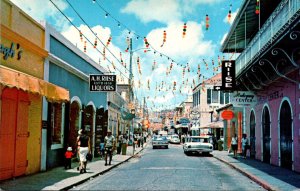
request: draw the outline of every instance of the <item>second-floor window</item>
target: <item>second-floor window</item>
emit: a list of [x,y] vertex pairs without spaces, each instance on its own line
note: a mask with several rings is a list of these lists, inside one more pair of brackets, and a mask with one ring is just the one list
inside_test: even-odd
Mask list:
[[230,102],[230,93],[226,93],[219,91],[215,91],[211,89],[207,89],[207,104],[226,104]]

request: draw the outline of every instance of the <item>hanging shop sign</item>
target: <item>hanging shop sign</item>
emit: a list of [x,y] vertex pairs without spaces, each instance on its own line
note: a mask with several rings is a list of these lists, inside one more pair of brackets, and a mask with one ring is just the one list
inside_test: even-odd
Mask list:
[[224,60],[226,61],[222,61],[222,84],[221,89],[223,90],[234,91],[235,89],[235,61]]
[[238,92],[233,92],[231,98],[231,103],[232,103],[234,107],[247,107],[251,106],[256,105],[258,101],[257,97],[253,92],[249,91],[236,91]]
[[89,76],[89,81],[90,91],[93,92],[107,92],[116,91],[116,75],[101,75],[93,74]]
[[226,120],[231,120],[234,116],[234,112],[231,110],[224,110],[221,115],[222,118]]

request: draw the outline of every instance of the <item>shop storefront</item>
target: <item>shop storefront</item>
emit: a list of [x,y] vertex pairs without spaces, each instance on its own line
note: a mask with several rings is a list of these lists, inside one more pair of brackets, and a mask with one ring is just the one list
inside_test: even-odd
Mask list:
[[[40,171],[41,167],[41,146],[42,138],[41,134],[42,118],[42,103],[43,95],[50,103],[58,102],[62,103],[69,100],[69,92],[65,89],[47,82],[43,80],[44,76],[44,60],[49,53],[44,49],[44,43],[45,31],[43,27],[19,9],[9,1],[3,0],[1,3],[1,42],[0,49],[1,49],[0,68],[0,153],[2,153],[0,157],[0,180],[7,179],[23,175],[32,174]],[[21,26],[19,22],[23,22]]]
[[46,24],[46,46],[49,52],[49,56],[45,63],[45,80],[58,85],[67,89],[70,91],[70,102],[63,104],[56,104],[54,105],[48,102],[44,102],[44,120],[46,124],[44,130],[47,135],[47,144],[43,145],[43,150],[47,152],[47,157],[43,161],[47,168],[51,168],[63,164],[63,154],[67,147],[71,146],[75,152],[76,147],[76,139],[78,135],[78,130],[85,129],[90,137],[92,150],[94,154],[97,154],[101,139],[103,139],[107,130],[108,120],[107,96],[107,92],[91,92],[89,89],[89,74],[102,74],[106,71],[100,66],[89,58],[80,50],[50,26]]

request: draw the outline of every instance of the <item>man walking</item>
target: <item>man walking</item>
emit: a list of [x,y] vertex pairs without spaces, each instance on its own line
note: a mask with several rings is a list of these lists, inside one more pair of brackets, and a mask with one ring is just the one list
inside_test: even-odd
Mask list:
[[105,166],[107,166],[107,158],[109,155],[109,165],[111,165],[112,155],[113,151],[115,147],[115,139],[113,135],[112,137],[111,131],[112,130],[108,129],[107,133],[107,137],[106,135],[104,142],[105,152]]

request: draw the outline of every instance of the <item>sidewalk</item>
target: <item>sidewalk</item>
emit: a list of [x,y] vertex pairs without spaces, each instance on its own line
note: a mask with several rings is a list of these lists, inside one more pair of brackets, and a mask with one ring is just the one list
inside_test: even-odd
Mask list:
[[227,151],[213,151],[212,155],[217,159],[225,163],[248,177],[259,184],[263,187],[268,190],[285,190],[289,191],[294,190],[299,190],[300,186],[300,174],[294,172],[290,170],[264,163],[260,161],[248,158],[246,159],[239,157],[237,159],[233,158],[233,154],[231,152],[229,155]]
[[[57,167],[49,170],[45,172],[41,172],[36,174],[20,177],[13,179],[0,182],[0,190],[60,190],[64,190],[69,189],[90,179],[97,176],[105,173],[121,164],[125,162],[136,155],[144,149],[142,148],[136,148],[133,156],[133,147],[128,145],[127,150],[127,155],[113,155],[112,166],[104,166],[105,161],[99,158],[95,158],[92,162],[88,163],[87,168],[87,173],[81,174],[77,170],[78,162],[72,164],[73,169],[65,170],[63,166]],[[144,147],[148,144],[145,142]]]

